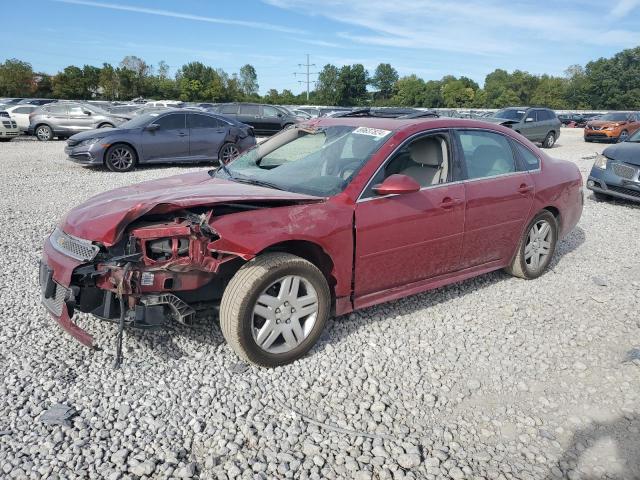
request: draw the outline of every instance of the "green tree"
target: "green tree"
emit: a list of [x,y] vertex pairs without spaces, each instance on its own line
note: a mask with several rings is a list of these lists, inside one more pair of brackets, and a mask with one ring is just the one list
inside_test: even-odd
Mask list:
[[563,109],[568,108],[568,105],[566,92],[568,81],[564,78],[557,77],[546,75],[542,75],[539,79],[536,87],[531,96],[531,105],[539,106],[543,106],[556,109]]
[[34,87],[33,80],[34,75],[31,64],[14,58],[7,60],[0,65],[0,96],[18,97],[29,96]]
[[64,68],[64,70],[53,77],[52,81],[53,89],[53,93],[56,98],[65,99],[86,99],[88,96],[82,70],[76,66],[71,65]]
[[363,105],[367,100],[367,96],[368,73],[362,64],[355,64],[353,65],[345,65],[339,70],[337,86],[338,105],[343,106]]
[[317,103],[327,105],[337,105],[340,99],[340,95],[338,91],[339,75],[339,71],[337,67],[331,64],[326,64],[319,73],[315,93],[316,91]]
[[381,63],[377,66],[370,84],[378,90],[377,97],[384,100],[388,99],[392,96],[394,87],[399,78],[398,72],[388,63]]
[[423,79],[419,78],[414,74],[400,78],[396,83],[395,88],[395,93],[392,102],[400,106],[411,107],[420,107],[426,104],[426,85]]
[[257,79],[257,74],[255,69],[251,64],[246,64],[240,68],[239,81],[240,89],[246,97],[257,97],[258,93],[259,87]]
[[115,69],[108,63],[104,63],[100,71],[98,83],[102,97],[113,101],[119,97],[119,80]]

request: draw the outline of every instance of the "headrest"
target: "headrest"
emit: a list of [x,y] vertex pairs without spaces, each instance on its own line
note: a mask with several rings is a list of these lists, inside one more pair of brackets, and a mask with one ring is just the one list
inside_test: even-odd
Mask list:
[[419,164],[428,166],[439,167],[443,161],[443,150],[440,142],[438,139],[431,137],[418,140],[410,144],[409,149],[409,155],[413,161]]

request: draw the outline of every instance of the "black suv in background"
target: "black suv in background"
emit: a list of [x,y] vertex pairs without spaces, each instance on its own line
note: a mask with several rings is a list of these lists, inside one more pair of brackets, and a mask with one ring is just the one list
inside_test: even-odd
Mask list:
[[529,141],[541,143],[543,148],[552,148],[560,134],[561,122],[556,115],[554,111],[547,108],[529,107],[510,107],[499,110],[493,114],[491,118],[487,118],[484,120],[504,125],[511,128],[526,137]]
[[272,135],[289,126],[299,122],[303,119],[273,105],[250,103],[229,103],[216,105],[206,110],[229,117],[242,123],[247,124],[253,127],[257,135]]

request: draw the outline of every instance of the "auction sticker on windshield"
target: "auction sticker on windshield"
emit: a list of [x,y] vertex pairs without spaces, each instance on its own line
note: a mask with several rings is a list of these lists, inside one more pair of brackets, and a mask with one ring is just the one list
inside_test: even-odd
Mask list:
[[354,134],[358,134],[371,136],[378,137],[384,137],[392,132],[388,130],[365,127],[359,127],[353,131]]

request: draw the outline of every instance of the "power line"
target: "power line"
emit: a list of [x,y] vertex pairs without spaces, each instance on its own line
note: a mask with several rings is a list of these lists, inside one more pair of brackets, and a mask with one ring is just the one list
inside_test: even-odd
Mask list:
[[306,68],[306,72],[293,72],[294,76],[301,75],[306,75],[306,80],[301,80],[297,82],[301,84],[306,84],[306,98],[309,102],[310,88],[310,83],[316,83],[315,81],[311,81],[310,78],[311,75],[318,75],[318,72],[310,72],[310,67],[315,67],[316,65],[310,63],[310,55],[306,53],[306,63],[302,64],[298,64],[298,67],[302,68]]

